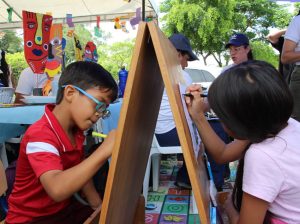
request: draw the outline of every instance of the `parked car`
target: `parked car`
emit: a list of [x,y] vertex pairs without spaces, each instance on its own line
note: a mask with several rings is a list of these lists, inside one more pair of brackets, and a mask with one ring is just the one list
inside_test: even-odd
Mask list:
[[204,89],[208,89],[212,82],[214,81],[215,77],[209,71],[201,69],[186,68],[185,71],[189,74],[193,81],[193,83],[200,83],[203,88]]

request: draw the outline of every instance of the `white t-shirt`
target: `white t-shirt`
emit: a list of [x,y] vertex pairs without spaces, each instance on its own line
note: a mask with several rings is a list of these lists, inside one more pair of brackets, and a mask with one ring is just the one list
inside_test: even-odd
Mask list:
[[26,68],[21,72],[15,92],[18,93],[26,95],[32,95],[32,92],[34,88],[42,88],[45,84],[48,79],[48,78],[46,74],[37,74],[33,73],[33,72],[29,66],[28,68]]
[[[156,134],[163,134],[168,132],[175,128],[175,123],[171,109],[171,108],[167,94],[165,88],[164,90],[161,103],[159,112],[156,126],[155,131]],[[182,75],[185,81],[185,84],[183,84],[187,87],[192,84],[192,80],[189,74],[183,70],[182,73]]]
[[260,143],[251,145],[247,151],[245,156],[245,160],[243,182],[243,191],[247,193],[270,203],[270,206],[268,210],[281,220],[287,223],[292,224],[300,224],[300,141],[300,123],[294,119],[290,118],[288,122],[288,126],[281,131],[275,138],[267,139]]
[[[297,16],[293,18],[288,27],[284,37],[287,39],[292,41],[296,43],[297,44],[295,50],[295,52],[299,52],[300,50],[300,16]],[[300,65],[300,61],[299,61],[294,64],[299,65]]]

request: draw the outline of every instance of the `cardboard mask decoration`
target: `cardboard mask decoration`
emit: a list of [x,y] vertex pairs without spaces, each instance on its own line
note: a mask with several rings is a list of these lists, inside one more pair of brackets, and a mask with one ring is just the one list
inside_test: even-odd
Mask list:
[[45,72],[48,76],[49,79],[51,79],[56,75],[61,73],[62,63],[62,24],[53,24],[51,28],[50,34],[50,38],[48,54],[48,58],[46,64]]
[[24,52],[26,60],[28,64],[34,73],[39,74],[43,74],[45,69],[47,57],[48,57],[48,46],[49,42],[50,30],[52,22],[52,16],[43,14],[30,12],[26,11],[22,11],[23,20],[24,38]]
[[84,56],[84,60],[87,61],[91,61],[97,63],[98,61],[98,55],[96,45],[91,41],[87,42],[87,43],[85,47]]
[[44,95],[48,96],[52,88],[52,81],[55,76],[61,73],[62,67],[63,52],[62,47],[62,24],[54,24],[51,26],[50,35],[50,40],[49,45],[48,56],[46,64],[45,73],[48,77],[48,80],[43,88],[43,95]]

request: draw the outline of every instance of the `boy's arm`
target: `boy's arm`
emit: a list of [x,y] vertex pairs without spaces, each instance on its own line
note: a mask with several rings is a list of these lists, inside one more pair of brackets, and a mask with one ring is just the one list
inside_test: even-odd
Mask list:
[[82,191],[86,198],[89,204],[94,210],[96,209],[102,204],[102,200],[101,200],[99,195],[95,188],[94,184],[92,179],[90,180],[89,180],[87,184],[82,188]]
[[114,143],[116,131],[114,130],[109,133],[109,134],[103,143],[99,146],[97,150],[79,164],[73,167],[66,170],[54,170],[48,171],[42,174],[40,178],[41,183],[48,194],[53,200],[59,202],[65,200],[70,197],[76,192],[80,190],[92,177],[111,155]]

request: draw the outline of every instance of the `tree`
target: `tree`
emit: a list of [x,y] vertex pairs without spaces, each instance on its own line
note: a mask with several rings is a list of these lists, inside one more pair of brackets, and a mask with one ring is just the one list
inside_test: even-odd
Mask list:
[[169,36],[173,33],[180,32],[187,36],[191,41],[192,46],[195,52],[203,57],[204,62],[206,65],[206,59],[209,55],[213,55],[221,67],[222,63],[221,58],[225,39],[228,39],[229,35],[229,31],[233,28],[233,11],[235,4],[235,0],[225,0],[221,1],[213,0],[166,0],[161,7],[161,12],[167,13],[162,19],[164,32]]
[[166,0],[161,7],[161,12],[167,13],[162,18],[163,29],[166,34],[170,35],[175,32],[180,32],[184,34],[190,39],[195,52],[203,57],[204,63],[208,55],[212,55],[220,66],[222,66],[224,59],[227,64],[228,55],[224,50],[225,43],[234,32],[242,32],[247,34],[250,40],[263,40],[268,33],[268,29],[272,27],[281,28],[286,26],[289,22],[292,15],[289,14],[286,5],[280,6],[275,2],[267,0],[225,0],[221,1],[215,0]]
[[23,52],[23,46],[22,44],[23,42],[22,38],[18,37],[15,31],[9,30],[3,30],[5,31],[0,31],[4,33],[4,34],[2,38],[0,38],[0,49],[4,50],[9,53]]
[[24,56],[24,52],[16,52],[18,53],[10,54],[8,53],[6,56],[7,63],[9,64],[12,69],[12,77],[14,81],[14,82],[16,85],[19,78],[20,74],[24,68],[28,67],[28,65],[26,61]]
[[291,19],[292,15],[288,12],[287,5],[278,5],[275,1],[265,0],[239,0],[236,4],[235,8],[234,25],[235,23],[234,30],[241,32],[246,33],[249,38],[261,39],[265,39],[265,36],[269,33],[269,28],[273,27],[278,28],[285,28]]
[[118,79],[118,72],[123,65],[126,66],[127,71],[129,69],[134,46],[135,40],[125,40],[127,41],[113,43],[112,45],[100,45],[98,49],[99,55],[99,63],[112,74],[115,79]]
[[274,67],[278,68],[279,62],[279,58],[278,54],[276,54],[273,48],[264,41],[256,40],[251,43],[251,47],[253,52],[254,59],[258,60],[262,60],[268,62],[274,66]]

